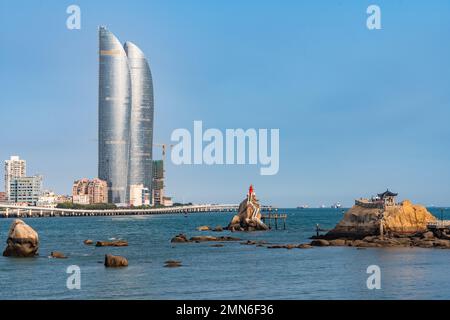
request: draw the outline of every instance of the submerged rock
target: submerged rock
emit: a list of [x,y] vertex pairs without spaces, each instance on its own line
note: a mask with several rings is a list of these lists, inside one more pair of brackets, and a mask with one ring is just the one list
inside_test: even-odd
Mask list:
[[52,258],[65,259],[68,257],[66,256],[61,252],[55,251],[54,251],[52,253],[51,251],[50,257]]
[[177,235],[171,239],[171,242],[174,243],[180,243],[189,242],[189,241],[186,236],[187,235],[181,234],[179,234]]
[[110,254],[106,254],[105,257],[104,263],[105,267],[127,267],[128,265],[128,260],[125,258],[121,256],[115,256]]
[[7,245],[2,255],[8,257],[10,256],[19,257],[32,257],[36,256],[38,251],[39,245],[39,238],[37,232],[23,221],[24,220],[16,219],[11,224],[7,240]]
[[312,246],[308,244],[279,244],[277,245],[273,245],[267,246],[267,248],[272,249],[288,249],[288,250],[296,248],[301,249],[307,249],[312,248]]
[[87,239],[82,242],[86,245],[92,245],[93,244],[93,240]]
[[210,229],[210,227],[205,225],[206,226],[201,226],[197,227],[197,230],[200,231],[209,231]]
[[116,247],[128,246],[128,242],[124,240],[115,240],[113,241],[97,241],[96,246],[97,247],[111,246]]
[[198,243],[203,242],[213,242],[236,241],[240,241],[241,239],[229,236],[223,236],[217,237],[208,235],[200,236],[193,236],[189,240],[185,234],[179,234],[174,237],[171,240],[172,243],[187,243],[194,242]]
[[327,240],[321,239],[314,239],[314,240],[310,242],[312,243],[309,245],[314,246],[329,246],[330,244]]
[[220,242],[225,241],[240,241],[241,239],[228,236],[215,237],[213,236],[193,236],[195,237],[191,237],[189,241],[193,242],[197,242],[216,241]]
[[213,229],[212,230],[212,231],[217,232],[222,232],[223,231],[223,227],[221,226],[217,226]]
[[163,267],[169,268],[180,267],[182,266],[181,261],[173,260],[167,260],[169,261],[165,261],[165,266]]

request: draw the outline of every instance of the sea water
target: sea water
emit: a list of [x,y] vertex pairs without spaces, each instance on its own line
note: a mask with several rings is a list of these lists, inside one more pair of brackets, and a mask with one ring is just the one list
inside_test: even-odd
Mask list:
[[[317,247],[310,249],[270,249],[263,247],[244,245],[239,242],[225,242],[223,247],[212,247],[212,243],[171,243],[170,239],[177,234],[184,233],[189,237],[196,235],[230,235],[246,240],[262,240],[272,244],[306,243],[315,232],[316,222],[324,229],[333,227],[342,217],[342,210],[332,209],[280,209],[279,213],[288,213],[286,230],[281,229],[264,232],[198,232],[195,227],[206,225],[213,227],[217,225],[226,226],[232,217],[233,213],[209,213],[116,217],[29,218],[24,220],[39,233],[40,241],[39,257],[33,258],[14,258],[0,257],[0,299],[450,299],[450,250],[411,248],[374,248],[360,249],[349,247]],[[129,242],[129,247],[99,247],[83,245],[85,239],[99,240],[124,239]],[[105,268],[103,262],[106,253],[127,257],[129,267],[119,269]],[[366,283],[369,276],[366,269],[372,265],[380,266],[381,273],[381,289],[369,290]],[[69,290],[66,284],[68,276],[67,268],[73,264],[80,268],[81,288]],[[13,219],[0,219],[0,229],[1,251],[6,244],[7,233]],[[182,268],[164,268],[165,260],[181,260]],[[62,251],[69,259],[49,259],[50,251]]]

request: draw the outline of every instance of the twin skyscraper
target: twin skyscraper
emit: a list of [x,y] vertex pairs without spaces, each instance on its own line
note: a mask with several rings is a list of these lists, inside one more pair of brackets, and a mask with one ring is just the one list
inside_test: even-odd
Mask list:
[[119,40],[102,25],[99,29],[99,149],[98,175],[100,179],[107,181],[109,190],[108,194],[109,202],[125,205],[129,203],[131,186],[141,185],[151,193],[152,187],[152,158],[154,107],[153,88],[151,72],[147,61],[142,51],[133,43],[127,42],[122,46]]

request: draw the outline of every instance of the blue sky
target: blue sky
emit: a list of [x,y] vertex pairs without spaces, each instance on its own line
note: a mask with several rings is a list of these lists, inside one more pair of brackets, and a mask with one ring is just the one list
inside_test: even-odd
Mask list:
[[[169,143],[172,130],[179,128],[192,129],[194,120],[202,120],[205,128],[280,128],[280,170],[276,176],[259,176],[259,166],[167,166],[167,192],[179,201],[235,203],[242,199],[249,184],[253,183],[261,201],[283,207],[288,206],[329,204],[339,201],[349,206],[355,198],[383,191],[388,187],[421,204],[450,205],[450,89],[450,2],[444,1],[138,1],[49,1],[38,4],[34,1],[0,0],[0,88],[0,160],[16,153],[28,161],[28,174],[43,173],[46,187],[61,193],[69,193],[74,179],[97,176],[97,97],[98,86],[97,25],[106,25],[122,42],[133,41],[145,52],[153,72],[155,95],[155,142]],[[366,8],[371,4],[380,5],[382,15],[382,30],[369,31],[366,27]],[[66,9],[72,3],[81,7],[81,30],[68,30]]]

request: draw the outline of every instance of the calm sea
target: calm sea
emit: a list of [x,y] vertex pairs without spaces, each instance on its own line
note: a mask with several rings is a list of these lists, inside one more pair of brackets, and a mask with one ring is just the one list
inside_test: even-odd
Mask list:
[[[0,257],[0,299],[450,299],[450,250],[409,248],[377,248],[359,249],[347,247],[333,247],[306,249],[271,249],[228,242],[222,247],[211,247],[211,243],[170,244],[170,239],[179,232],[191,236],[200,234],[229,235],[230,233],[197,232],[195,228],[201,225],[227,225],[232,215],[228,213],[201,214],[122,217],[30,218],[25,221],[39,233],[41,243],[39,257],[26,259]],[[308,237],[314,234],[314,227],[317,222],[324,228],[332,228],[342,217],[342,210],[326,209],[281,210],[288,214],[287,230],[232,234],[243,239],[262,240],[272,243],[299,243],[308,241]],[[129,267],[120,269],[107,269],[102,265],[105,253],[124,255],[129,261]],[[81,267],[81,290],[70,290],[66,288],[67,268],[70,264]],[[112,248],[89,246],[82,244],[84,239],[105,240],[114,239],[128,239],[129,247]],[[366,270],[369,265],[378,265],[381,269],[381,290],[368,290],[366,284],[368,276]],[[4,247],[11,219],[0,219],[1,251]],[[170,259],[182,260],[183,268],[164,268],[164,261]],[[64,260],[47,258],[51,251],[61,251],[70,257]]]

